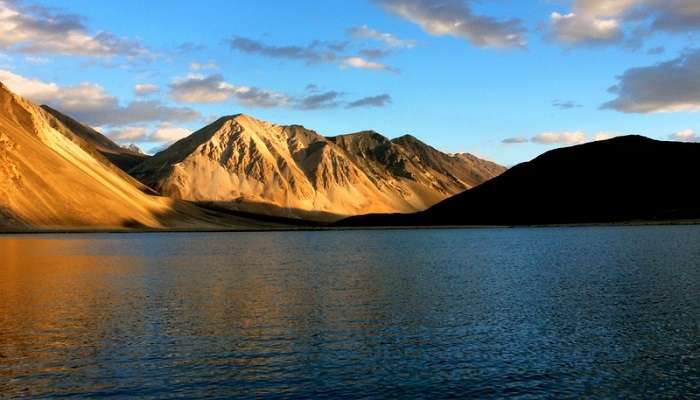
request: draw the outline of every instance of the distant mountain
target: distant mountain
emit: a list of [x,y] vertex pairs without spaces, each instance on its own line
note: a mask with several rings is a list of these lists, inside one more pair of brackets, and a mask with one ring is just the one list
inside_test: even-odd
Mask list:
[[501,173],[505,168],[472,156],[451,156],[440,152],[412,137],[390,140],[374,132],[367,132],[328,138],[298,125],[279,126],[244,115],[236,115],[222,118],[141,163],[130,171],[133,176],[165,195],[181,199],[212,203],[234,209],[289,217],[333,220],[344,216],[370,212],[411,212],[424,209],[437,202],[485,181]]
[[[131,143],[133,144],[124,145],[120,146],[124,149],[127,150],[131,153],[135,153],[140,155],[144,155],[144,153],[140,147],[135,144]],[[146,158],[147,158],[147,156],[143,157]]]
[[72,132],[88,143],[113,163],[125,171],[130,169],[144,160],[148,157],[141,152],[137,146],[129,147],[120,146],[94,129],[79,122],[46,105],[40,107],[45,110]]
[[93,130],[87,128],[64,116],[58,119],[56,111],[50,112],[12,93],[0,82],[0,230],[69,229],[163,228],[168,227],[210,227],[231,226],[238,220],[205,210],[185,202],[149,195],[152,191],[111,163],[106,157],[121,154],[112,142]]
[[479,186],[441,202],[425,211],[408,215],[369,215],[354,217],[338,222],[346,226],[397,225],[504,225],[582,223],[700,219],[700,199],[697,181],[697,173],[700,162],[700,144],[658,141],[639,136],[627,136],[550,151],[530,161],[516,166],[499,176]]
[[[352,159],[373,181],[393,185],[392,189],[400,193],[412,192],[417,194],[412,207],[413,211],[425,209],[446,197],[478,185],[504,172],[505,168],[492,162],[481,159],[469,154],[449,155],[439,151],[410,135],[407,135],[391,140],[375,132],[370,131],[328,138],[334,143],[343,149]],[[408,208],[400,211],[412,211]]]

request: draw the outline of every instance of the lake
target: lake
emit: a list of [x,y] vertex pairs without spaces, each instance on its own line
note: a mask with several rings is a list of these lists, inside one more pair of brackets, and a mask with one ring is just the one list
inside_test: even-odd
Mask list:
[[641,227],[613,227],[231,233],[195,233],[0,235],[0,397],[19,398],[58,397],[218,398],[225,397],[308,398],[520,398],[697,398],[700,394],[700,226],[649,226]]

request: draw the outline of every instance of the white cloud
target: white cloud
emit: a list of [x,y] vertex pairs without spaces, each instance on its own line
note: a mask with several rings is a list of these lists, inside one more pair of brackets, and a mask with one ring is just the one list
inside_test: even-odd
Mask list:
[[580,130],[575,131],[570,131],[554,132],[556,131],[544,132],[538,134],[529,139],[521,136],[517,137],[512,137],[502,140],[502,144],[519,144],[532,143],[544,145],[572,145],[586,143],[595,141],[606,140],[619,136],[618,134],[607,132],[600,132],[590,135]]
[[585,133],[581,131],[574,131],[570,132],[544,132],[537,135],[530,140],[535,143],[542,144],[576,144],[585,142],[587,138]]
[[236,88],[231,84],[225,82],[222,75],[218,74],[207,76],[192,74],[185,77],[175,79],[170,86],[170,95],[174,100],[184,103],[216,103],[225,102],[235,94]]
[[464,39],[479,47],[504,48],[518,48],[526,46],[525,29],[519,19],[498,20],[492,17],[474,14],[468,3],[461,0],[375,0],[373,1],[391,12],[417,24],[425,31],[433,35],[440,36],[450,35]]
[[207,76],[191,74],[186,77],[175,79],[170,85],[170,95],[174,100],[184,103],[219,103],[227,101],[232,98],[244,106],[252,107],[269,108],[287,105],[289,99],[285,95],[252,87],[234,85],[225,81],[222,75],[216,74]]
[[147,129],[144,127],[135,127],[125,127],[118,129],[112,130],[106,133],[107,136],[113,140],[120,142],[137,142],[145,140],[148,135]]
[[160,90],[158,86],[154,84],[136,84],[134,87],[134,91],[136,95],[141,96],[143,96],[156,93]]
[[611,139],[619,135],[614,133],[604,132],[601,132],[594,134],[591,141],[599,141]]
[[108,131],[105,135],[114,140],[123,143],[143,142],[156,143],[171,143],[181,139],[187,136],[192,132],[189,129],[178,127],[167,122],[164,122],[154,127],[150,128],[143,126],[126,126]]
[[573,0],[570,13],[563,13],[555,12],[551,14],[550,21],[554,38],[564,43],[575,45],[586,45],[624,43],[631,46],[639,46],[645,37],[656,32],[686,33],[700,30],[700,2],[696,0]]
[[381,63],[366,60],[360,57],[348,57],[343,60],[342,65],[346,67],[361,69],[376,70],[393,72],[398,73],[398,70],[394,68]]
[[41,102],[42,100],[55,95],[59,92],[59,87],[54,83],[48,83],[35,79],[27,78],[13,73],[7,70],[0,70],[0,82],[4,83],[10,90],[22,96]]
[[593,16],[571,13],[563,15],[557,12],[553,12],[550,17],[555,35],[559,41],[571,44],[589,43],[589,44],[614,42],[622,39],[622,34],[619,21],[612,18],[600,18]]
[[149,51],[136,41],[124,39],[107,32],[100,32],[96,34],[89,33],[83,25],[79,16],[52,13],[49,9],[40,6],[20,7],[18,2],[4,0],[0,0],[0,48],[30,54],[51,54],[76,56],[110,57],[117,56],[138,57],[151,55]]
[[154,130],[150,137],[150,141],[163,142],[173,142],[181,139],[189,135],[192,132],[188,129],[174,126],[165,122]]
[[670,135],[670,139],[677,141],[686,142],[700,142],[700,138],[693,129],[687,129],[680,131],[676,132]]
[[236,88],[234,95],[236,101],[240,104],[249,107],[270,108],[286,106],[289,102],[289,98],[285,95],[280,93],[258,89],[259,88],[242,86]]
[[71,86],[61,86],[52,82],[47,82],[18,75],[6,70],[0,70],[0,81],[6,84],[12,91],[37,103],[50,105],[54,108],[71,116],[84,123],[95,126],[102,125],[120,126],[140,122],[166,121],[182,122],[191,121],[200,117],[199,113],[192,109],[184,107],[170,107],[156,100],[144,101],[133,101],[124,106],[120,105],[117,98],[108,94],[101,86],[93,83],[85,82]]

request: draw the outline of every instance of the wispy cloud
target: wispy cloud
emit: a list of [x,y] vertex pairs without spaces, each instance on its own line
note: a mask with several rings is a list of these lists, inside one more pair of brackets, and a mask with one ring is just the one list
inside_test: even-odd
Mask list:
[[582,107],[582,105],[574,101],[568,100],[561,100],[557,99],[552,101],[552,106],[559,109],[564,110],[568,110]]
[[512,137],[504,139],[502,141],[503,144],[521,144],[528,143],[530,139],[523,137]]
[[272,58],[284,59],[299,60],[309,63],[334,62],[338,57],[337,52],[346,46],[342,43],[331,43],[319,41],[315,41],[305,46],[290,45],[282,46],[269,45],[259,41],[243,37],[233,37],[228,41],[231,48],[249,54],[261,55]]
[[296,107],[303,110],[315,110],[320,109],[335,108],[339,106],[342,93],[335,91],[327,91],[321,93],[304,96],[297,100]]
[[206,46],[203,44],[192,42],[184,42],[182,43],[181,43],[175,47],[175,51],[179,53],[185,53],[198,52],[206,49]]
[[520,136],[507,138],[502,140],[503,144],[513,145],[531,143],[543,145],[573,145],[595,141],[606,140],[619,135],[607,132],[600,132],[590,135],[580,130],[576,131],[569,131],[555,132],[553,131],[540,133],[530,138]]
[[240,37],[234,37],[228,41],[230,48],[247,54],[256,55],[277,59],[281,59],[302,61],[308,64],[313,64],[326,63],[339,65],[342,68],[355,68],[368,70],[381,71],[398,72],[398,69],[384,64],[368,60],[364,58],[354,55],[348,55],[348,43],[344,42],[326,42],[317,40],[305,46],[292,45],[280,46],[272,45],[248,38]]
[[527,41],[525,36],[526,30],[519,19],[513,19],[500,20],[493,17],[475,14],[467,2],[460,0],[374,0],[374,2],[389,11],[419,25],[423,30],[432,35],[441,36],[449,35],[463,39],[478,47],[495,48],[519,48],[526,47]]
[[371,107],[383,107],[391,103],[392,99],[390,95],[386,94],[366,97],[351,102],[346,105],[346,108]]
[[385,57],[393,53],[393,50],[389,49],[363,49],[358,53],[368,59],[373,60],[374,60]]
[[240,105],[253,108],[280,108],[284,107],[302,110],[313,110],[335,108],[345,104],[347,108],[368,107],[372,106],[377,107],[385,106],[391,100],[388,94],[367,97],[347,103],[343,100],[344,93],[336,90],[323,90],[315,84],[308,84],[303,95],[293,95],[246,86],[237,85],[227,82],[221,74],[215,74],[207,76],[192,74],[185,77],[175,79],[169,86],[170,90],[170,97],[177,102],[195,104],[218,103],[234,100]]
[[365,25],[349,28],[347,32],[352,37],[377,41],[394,48],[410,48],[415,47],[416,43],[414,40],[408,40],[402,39],[391,33],[380,32]]
[[209,62],[203,63],[193,62],[190,64],[190,68],[192,71],[211,70],[215,70],[219,68],[218,64],[214,62]]

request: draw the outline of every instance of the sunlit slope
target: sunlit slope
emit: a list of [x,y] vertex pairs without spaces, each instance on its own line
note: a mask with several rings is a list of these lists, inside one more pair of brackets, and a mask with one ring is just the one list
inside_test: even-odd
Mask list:
[[130,169],[148,157],[148,156],[128,148],[123,147],[114,142],[110,139],[94,129],[46,105],[40,107],[61,123],[61,124],[54,127],[59,130],[63,127],[67,128],[73,134],[81,138],[95,150],[115,165],[126,171]]
[[[417,141],[409,146],[404,145],[401,140],[391,141],[380,135],[362,133],[333,138],[328,138],[297,125],[283,127],[243,115],[222,118],[144,162],[131,171],[132,175],[165,195],[187,200],[223,203],[238,209],[295,217],[319,217],[328,218],[372,212],[408,212],[420,210],[499,174],[503,168],[482,160],[484,168],[471,168],[480,162],[440,153],[449,162],[435,163],[426,160],[425,154],[415,151],[414,147],[429,147]],[[462,173],[470,168],[479,172]],[[438,152],[431,148],[426,153]],[[460,173],[451,173],[453,168]]]
[[207,224],[199,219],[199,211],[190,205],[177,203],[173,200],[149,195],[143,192],[148,190],[114,166],[89,144],[48,113],[36,105],[12,93],[0,83],[0,226],[14,228],[104,228],[186,226]]

